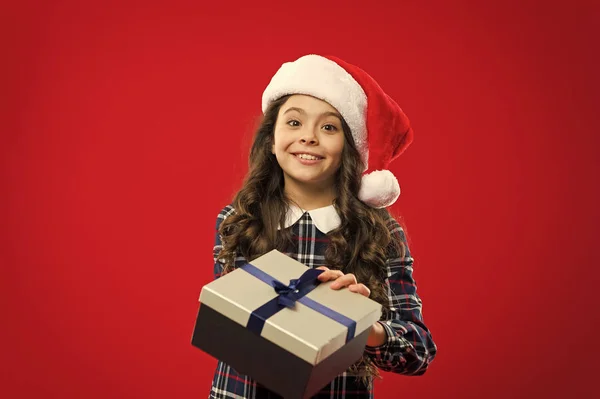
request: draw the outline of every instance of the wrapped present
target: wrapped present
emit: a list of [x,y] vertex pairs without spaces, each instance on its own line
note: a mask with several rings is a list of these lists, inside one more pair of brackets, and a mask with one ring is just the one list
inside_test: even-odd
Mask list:
[[371,326],[381,317],[381,305],[375,301],[346,289],[334,290],[329,287],[331,282],[321,283],[316,277],[323,271],[309,268],[276,250],[274,250],[203,286],[199,300],[200,304],[192,339],[192,344],[212,356],[227,363],[238,372],[249,376],[262,385],[288,399],[309,398],[362,357]]

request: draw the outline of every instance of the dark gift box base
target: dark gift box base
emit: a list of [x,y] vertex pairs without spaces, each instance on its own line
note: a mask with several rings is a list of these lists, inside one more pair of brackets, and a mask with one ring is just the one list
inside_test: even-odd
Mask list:
[[305,399],[313,396],[342,372],[359,360],[362,355],[370,330],[366,330],[321,362],[315,366],[299,358],[282,348],[261,337],[205,305],[200,305],[192,339],[192,344],[212,356],[228,364],[238,372],[249,376],[265,387],[281,395],[286,399]]

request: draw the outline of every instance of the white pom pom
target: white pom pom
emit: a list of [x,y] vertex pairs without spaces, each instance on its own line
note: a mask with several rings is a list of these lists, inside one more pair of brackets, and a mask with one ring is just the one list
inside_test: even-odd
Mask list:
[[395,176],[388,170],[380,170],[363,175],[358,196],[360,200],[374,208],[383,208],[392,205],[398,198],[400,194],[400,186]]

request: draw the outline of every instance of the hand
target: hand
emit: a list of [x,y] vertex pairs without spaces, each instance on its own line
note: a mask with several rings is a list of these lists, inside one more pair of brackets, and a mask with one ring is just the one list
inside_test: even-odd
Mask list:
[[[319,281],[323,282],[335,280],[331,285],[330,288],[337,290],[346,287],[352,292],[360,293],[362,295],[366,297],[370,297],[370,289],[363,284],[358,284],[356,278],[353,274],[345,274],[339,270],[331,270],[324,266],[316,268],[325,271],[318,276]],[[382,345],[387,341],[387,334],[384,328],[379,322],[375,322],[371,329],[366,345],[369,346],[374,347]]]
[[370,297],[370,292],[369,288],[364,285],[358,283],[353,273],[345,274],[339,270],[331,270],[324,266],[317,267],[318,270],[326,270],[318,276],[319,281],[324,282],[328,281],[335,280],[331,285],[330,288],[337,290],[347,287],[349,291],[358,293],[366,297]]

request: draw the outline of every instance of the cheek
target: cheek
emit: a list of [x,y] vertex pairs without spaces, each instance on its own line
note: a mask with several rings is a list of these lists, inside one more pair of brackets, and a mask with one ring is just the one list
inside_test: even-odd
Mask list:
[[278,152],[285,151],[285,150],[292,142],[288,135],[282,134],[282,132],[278,132],[277,129],[274,134],[272,148],[274,152]]
[[281,142],[280,135],[277,128],[275,128],[274,133],[272,139],[272,143],[273,143],[271,147],[273,153],[275,154],[279,147]]
[[344,146],[344,141],[338,141],[340,142],[336,142],[333,147],[334,150],[333,151],[335,155],[336,160],[339,162],[341,162]]

